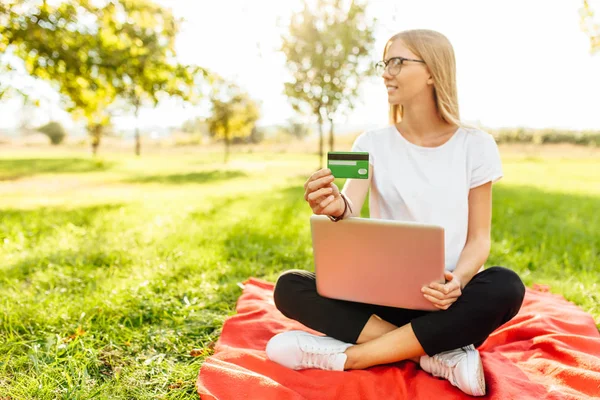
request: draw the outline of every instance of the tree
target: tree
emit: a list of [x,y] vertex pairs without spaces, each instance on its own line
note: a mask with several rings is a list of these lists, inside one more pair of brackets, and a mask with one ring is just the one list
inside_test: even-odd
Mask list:
[[[66,108],[76,117],[85,118],[91,139],[92,151],[96,154],[103,132],[110,123],[112,114],[111,108],[119,96],[132,104],[137,111],[145,97],[158,100],[158,93],[168,93],[183,96],[192,85],[194,70],[174,62],[173,40],[177,30],[177,23],[168,12],[149,0],[65,0],[51,3],[28,0],[11,0],[0,8],[0,53],[12,47],[16,56],[23,58],[28,74],[53,82],[66,101]],[[151,25],[164,20],[165,24]],[[164,34],[158,30],[167,30]]]
[[209,131],[213,137],[224,140],[225,146],[225,156],[224,160],[227,164],[229,156],[229,150],[232,138],[236,137],[241,138],[250,136],[259,117],[259,109],[257,104],[243,91],[238,86],[231,82],[226,81],[221,78],[215,78],[210,96],[212,112],[211,115],[207,120]]
[[42,133],[49,137],[52,145],[57,145],[62,143],[66,135],[66,133],[64,129],[60,123],[52,121],[38,128],[37,130]]
[[3,10],[3,28],[0,32],[0,51],[5,51],[10,48],[24,61],[26,70],[30,75],[53,82],[67,102],[66,109],[76,116],[86,118],[87,127],[92,139],[92,149],[95,155],[99,144],[102,130],[110,121],[109,105],[114,101],[116,94],[113,70],[105,64],[103,58],[103,41],[111,40],[104,36],[96,24],[90,23],[85,24],[77,22],[83,20],[97,22],[104,13],[86,2],[65,1],[51,7],[46,1],[42,3],[24,0],[14,0]]
[[0,82],[0,101],[9,97],[14,93],[12,92],[19,91],[15,89],[15,88],[8,84],[8,81],[12,81],[12,79],[6,79],[6,76],[13,73],[12,67],[7,63],[3,62],[2,58],[0,56],[0,73],[4,78]]
[[591,53],[594,54],[600,51],[600,26],[594,22],[594,13],[590,5],[588,0],[583,0],[583,5],[580,10],[581,22],[581,27],[584,32],[588,35],[590,39]]
[[292,82],[285,82],[285,92],[295,110],[314,116],[319,127],[319,158],[321,166],[323,159],[323,124],[326,119],[329,123],[329,149],[334,150],[334,118],[347,113],[354,108],[361,79],[373,73],[373,68],[367,65],[368,57],[374,43],[374,21],[367,20],[366,5],[353,1],[349,5],[341,0],[319,0],[313,9],[305,1],[303,11],[292,17],[288,35],[283,37],[282,51],[286,55],[288,67],[293,77]]
[[[137,122],[140,109],[146,102],[156,106],[162,96],[177,97],[185,101],[195,101],[200,95],[195,89],[200,85],[195,79],[207,76],[207,71],[198,67],[182,65],[176,62],[175,40],[179,30],[179,21],[175,19],[170,10],[163,9],[152,1],[144,0],[114,2],[115,15],[129,15],[127,19],[117,19],[108,21],[103,32],[118,37],[119,41],[114,43],[115,51],[127,51],[128,61],[117,66],[117,75],[121,77],[117,89],[118,95],[133,107]],[[141,148],[139,125],[137,124],[135,134],[136,143],[135,152],[139,157]]]
[[[17,64],[17,58],[9,51],[3,50],[0,54],[0,75],[3,79],[0,79],[0,101],[13,97],[15,95],[22,97],[26,104],[39,103],[40,99],[36,94],[34,89],[23,83],[29,79],[32,82],[33,78],[28,76]],[[4,27],[8,24],[9,10],[12,9],[10,2],[6,4],[0,4],[0,50],[2,47],[2,34]]]

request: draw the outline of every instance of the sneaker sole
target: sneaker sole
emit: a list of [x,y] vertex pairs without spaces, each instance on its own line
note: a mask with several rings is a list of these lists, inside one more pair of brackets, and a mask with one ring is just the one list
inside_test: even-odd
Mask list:
[[485,378],[481,358],[477,350],[467,350],[468,363],[469,369],[474,365],[476,369],[475,379],[470,381],[470,385],[472,389],[472,396],[484,396],[486,392]]

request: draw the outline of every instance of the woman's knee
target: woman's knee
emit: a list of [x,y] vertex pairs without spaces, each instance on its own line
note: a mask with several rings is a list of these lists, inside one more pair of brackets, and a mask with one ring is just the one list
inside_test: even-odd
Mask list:
[[521,307],[525,294],[526,288],[518,274],[512,270],[504,267],[496,266],[489,269],[489,272],[494,274],[492,281],[495,282],[494,300],[509,307],[516,314]]
[[289,270],[280,275],[276,283],[273,296],[275,305],[280,312],[285,315],[288,316],[294,307],[298,304],[301,299],[300,293],[306,290],[311,284],[311,279],[307,271],[299,270]]

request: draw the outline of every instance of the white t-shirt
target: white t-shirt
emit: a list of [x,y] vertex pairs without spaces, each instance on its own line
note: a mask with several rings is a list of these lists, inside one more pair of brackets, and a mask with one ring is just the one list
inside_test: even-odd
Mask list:
[[437,224],[445,228],[445,265],[447,270],[454,271],[466,241],[468,226],[468,197],[470,189],[491,181],[497,182],[503,175],[499,152],[494,138],[482,130],[460,127],[447,142],[437,147],[424,147],[413,144],[404,138],[393,125],[385,128],[364,132],[355,141],[351,151],[369,151],[369,161],[373,168],[369,201],[370,201],[370,218],[412,221]]

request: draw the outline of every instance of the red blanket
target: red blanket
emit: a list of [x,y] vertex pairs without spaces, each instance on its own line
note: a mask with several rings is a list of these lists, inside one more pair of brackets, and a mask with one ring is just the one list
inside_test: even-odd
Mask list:
[[[225,399],[293,400],[310,399],[471,399],[445,380],[435,378],[418,368],[415,363],[408,361],[361,370],[339,372],[315,370],[294,371],[267,360],[264,351],[267,341],[277,333],[293,329],[309,330],[297,322],[286,318],[275,308],[272,298],[273,284],[254,279],[249,279],[237,304],[237,314],[226,321],[220,339],[216,344],[214,355],[206,359],[198,376],[197,389],[202,400]],[[479,349],[483,361],[488,395],[484,398],[501,400],[512,399],[587,399],[600,398],[600,335],[591,316],[560,296],[540,290],[528,289],[521,312],[512,320],[495,331]]]

